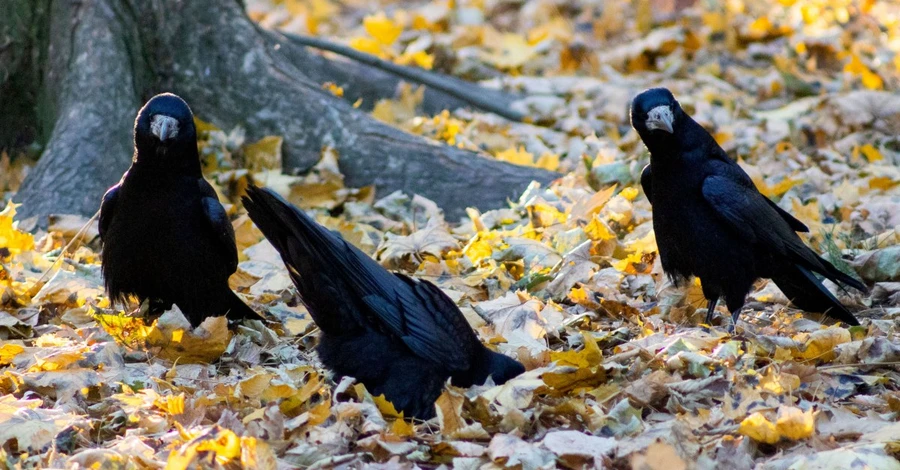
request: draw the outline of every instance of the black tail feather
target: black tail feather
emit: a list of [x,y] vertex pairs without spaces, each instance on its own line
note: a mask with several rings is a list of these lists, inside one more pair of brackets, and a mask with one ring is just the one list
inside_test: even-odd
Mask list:
[[826,268],[827,272],[821,273],[823,275],[834,282],[839,282],[854,288],[864,293],[868,293],[868,288],[861,282],[836,268],[833,264],[824,259],[820,258],[823,264]]
[[342,297],[346,291],[341,284],[341,280],[328,275],[335,263],[330,259],[339,255],[333,251],[343,246],[343,241],[301,211],[295,208],[273,191],[250,185],[242,200],[250,218],[279,253],[295,285],[302,300],[308,307],[314,321],[324,331],[338,332],[347,329],[352,323],[350,307],[333,300]]
[[[854,326],[859,324],[858,320],[846,309],[812,272],[803,267],[795,265],[794,268],[771,278],[795,306],[804,310],[823,313],[833,318]],[[861,283],[842,273],[841,275],[851,280],[848,284],[854,287]],[[845,282],[843,278],[835,276],[840,282]]]

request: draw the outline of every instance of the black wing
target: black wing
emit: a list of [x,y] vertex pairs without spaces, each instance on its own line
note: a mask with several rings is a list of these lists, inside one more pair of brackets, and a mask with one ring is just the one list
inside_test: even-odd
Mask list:
[[709,145],[714,145],[714,149],[709,152],[712,159],[709,164],[713,166],[715,174],[719,174],[726,177],[733,182],[749,189],[758,194],[783,220],[787,222],[791,229],[797,232],[808,232],[809,230],[807,226],[759,192],[749,176],[739,165],[730,159],[722,148],[712,139]]
[[652,180],[651,165],[647,164],[642,171],[640,179],[640,182],[646,197],[652,204]]
[[99,234],[102,242],[114,215],[119,193],[121,186],[121,182],[111,187],[103,196],[100,209],[99,222]]
[[201,177],[198,182],[201,195],[201,203],[205,217],[216,238],[217,244],[220,251],[228,262],[229,272],[232,273],[237,270],[238,258],[234,230],[223,206],[219,201],[215,191],[209,183]]
[[803,223],[784,210],[768,198],[765,198],[769,205],[773,207],[776,211],[790,226],[794,231],[807,233],[809,231],[808,227]]
[[755,187],[743,171],[739,167],[712,160],[707,163],[707,176],[702,183],[702,194],[716,215],[747,242],[761,244],[781,255],[787,255],[793,252],[800,254],[806,251],[806,247],[783,218],[768,201]]
[[[705,178],[702,187],[702,194],[720,220],[741,236],[747,242],[761,245],[767,249],[807,268],[828,275],[833,275],[837,271],[802,242],[791,223],[783,217],[782,213],[752,185],[747,175],[738,167],[715,161],[710,161],[707,168],[709,176]],[[843,278],[849,278],[841,273]]]
[[[452,371],[469,368],[471,342],[460,339],[461,331],[474,336],[464,317],[452,301],[437,288],[429,283],[390,273],[371,258],[288,203],[272,191],[251,186],[243,202],[251,218],[282,256],[303,299],[322,328],[336,328],[334,315],[352,316],[356,321],[398,338],[418,356]],[[355,304],[355,309],[346,307]]]

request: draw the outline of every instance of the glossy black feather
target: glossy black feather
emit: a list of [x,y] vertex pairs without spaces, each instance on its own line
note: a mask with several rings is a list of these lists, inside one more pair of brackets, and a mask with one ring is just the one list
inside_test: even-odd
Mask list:
[[[142,300],[148,299],[156,310],[178,306],[193,325],[199,325],[206,317],[226,315],[233,320],[257,315],[229,289],[228,278],[236,269],[238,260],[233,228],[213,189],[202,177],[192,112],[184,101],[171,93],[154,96],[140,111],[134,126],[135,151],[132,164],[119,183],[106,192],[101,205],[99,228],[102,241],[102,265],[106,288],[112,300],[119,301],[132,294]],[[177,121],[177,133],[163,141],[151,131],[151,122],[157,115],[170,117]]]
[[272,191],[251,186],[243,200],[249,216],[281,255],[301,298],[321,331],[318,352],[322,362],[338,376],[352,376],[364,384],[373,395],[382,394],[407,416],[427,419],[435,415],[434,404],[448,378],[456,385],[464,387],[484,383],[490,375],[496,384],[502,383],[525,371],[519,362],[485,348],[452,300],[430,282],[388,272],[371,258],[288,203]]
[[[712,302],[723,297],[735,320],[753,283],[759,278],[771,278],[798,308],[821,312],[852,325],[859,324],[853,315],[827,290],[813,273],[864,291],[865,285],[837,269],[803,243],[795,231],[809,231],[805,225],[761,194],[744,171],[729,158],[709,133],[686,113],[668,90],[657,87],[639,94],[633,101],[631,120],[651,154],[651,163],[642,171],[641,184],[653,207],[653,224],[664,271],[677,282],[693,276],[700,278],[705,297]],[[647,124],[650,111],[662,107],[672,110],[672,132]]]

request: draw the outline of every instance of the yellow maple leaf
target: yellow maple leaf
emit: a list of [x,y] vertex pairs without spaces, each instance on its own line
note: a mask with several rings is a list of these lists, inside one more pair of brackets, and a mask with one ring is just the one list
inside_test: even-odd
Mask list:
[[[611,264],[617,270],[621,272],[628,272],[628,268],[634,264],[642,262],[642,254],[636,252],[628,254],[624,259],[617,260]],[[634,272],[633,268],[631,272],[632,273]]]
[[396,419],[391,425],[390,429],[392,433],[398,436],[404,437],[413,436],[415,433],[415,429],[412,422],[408,422],[403,419]]
[[533,155],[524,149],[525,148],[520,146],[518,147],[513,147],[499,152],[494,156],[499,160],[519,165],[533,166],[534,162]]
[[801,203],[799,199],[794,198],[791,200],[792,208],[791,213],[796,218],[808,226],[810,230],[810,234],[816,234],[820,232],[823,226],[821,219],[821,212],[819,206],[818,201],[812,201],[806,204]]
[[204,440],[198,443],[197,450],[201,452],[206,451],[215,453],[216,459],[219,463],[224,464],[236,458],[239,458],[241,454],[240,441],[242,439],[229,429],[221,428],[212,436],[213,438]]
[[395,62],[401,65],[407,65],[414,64],[424,69],[429,70],[433,68],[434,60],[434,56],[424,51],[411,52],[413,53],[405,52],[397,58]]
[[871,71],[861,60],[857,54],[851,54],[851,59],[849,63],[844,66],[844,71],[861,77],[863,85],[867,88],[875,90],[883,89],[883,81],[879,75]]
[[595,215],[587,226],[585,226],[584,231],[590,239],[594,240],[603,241],[610,240],[616,238],[616,234],[610,229],[606,223],[602,221],[599,217]]
[[795,358],[809,360],[814,360],[827,362],[834,359],[837,356],[836,349],[838,345],[850,342],[852,338],[849,330],[839,327],[833,327],[814,331],[810,333],[803,347],[803,351],[797,350],[792,351]]
[[777,443],[781,437],[777,429],[775,424],[768,420],[762,413],[756,412],[747,417],[740,423],[738,432],[743,435],[751,438],[756,441],[771,444]]
[[392,402],[388,401],[384,395],[373,396],[372,398],[382,415],[387,418],[403,419],[403,412],[398,412]]
[[487,34],[485,40],[485,46],[490,51],[483,56],[484,60],[501,69],[514,69],[523,65],[534,58],[536,54],[534,47],[530,45],[527,39],[520,34],[508,33],[500,34],[495,33],[491,34]]
[[381,43],[371,38],[358,37],[356,38],[352,38],[349,42],[349,46],[357,50],[384,58],[388,57]]
[[154,402],[155,406],[171,415],[180,415],[184,413],[185,409],[185,397],[184,392],[176,395],[159,396]]
[[880,151],[871,144],[865,144],[859,147],[859,151],[864,155],[869,162],[874,162],[882,160],[884,158]]
[[554,171],[558,170],[560,162],[560,158],[558,154],[548,153],[543,153],[534,164],[536,167],[545,169],[550,171]]
[[762,37],[766,35],[773,27],[771,22],[765,15],[753,21],[748,27],[748,29],[751,35],[757,37]]
[[805,412],[798,408],[789,406],[782,406],[778,409],[776,422],[775,426],[778,433],[783,437],[792,440],[798,440],[811,437],[815,433],[814,417],[814,413],[811,409]]
[[483,237],[479,234],[470,241],[463,250],[463,253],[475,264],[479,263],[482,259],[490,258],[492,254],[492,245]]
[[402,26],[398,24],[394,21],[388,18],[381,11],[373,16],[368,16],[364,18],[363,23],[366,32],[380,44],[388,46],[392,45],[399,37],[403,30]]
[[11,364],[12,361],[16,356],[24,351],[24,347],[20,345],[11,343],[7,343],[0,346],[0,366]]
[[626,187],[621,191],[620,195],[627,200],[632,201],[639,195],[639,191],[634,187]]
[[583,331],[581,331],[584,343],[584,348],[580,351],[571,350],[561,351],[551,351],[550,355],[551,361],[555,361],[559,365],[576,367],[581,368],[593,367],[599,365],[602,360],[602,353],[599,348],[593,335]]
[[20,204],[15,204],[10,201],[4,210],[0,212],[0,253],[2,253],[2,249],[8,250],[9,254],[14,255],[18,254],[24,251],[29,251],[34,249],[34,239],[32,234],[18,230],[18,222],[14,221],[16,209]]
[[878,176],[870,178],[868,185],[870,189],[885,190],[889,189],[899,183],[888,176]]
[[322,88],[329,91],[334,95],[340,97],[344,96],[344,91],[342,87],[339,86],[333,82],[327,82],[322,84]]
[[760,386],[765,390],[775,394],[781,394],[790,393],[798,389],[801,385],[799,377],[793,374],[781,373],[774,370],[774,368],[769,368],[764,376],[760,378]]

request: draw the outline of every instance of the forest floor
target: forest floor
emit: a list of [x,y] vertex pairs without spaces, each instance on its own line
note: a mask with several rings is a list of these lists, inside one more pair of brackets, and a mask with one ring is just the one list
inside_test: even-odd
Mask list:
[[[262,27],[328,38],[398,63],[419,66],[520,93],[529,123],[512,123],[496,116],[463,109],[427,117],[418,111],[422,90],[411,86],[374,105],[373,115],[407,131],[463,147],[484,150],[498,159],[560,171],[564,176],[549,186],[534,185],[507,207],[448,221],[430,200],[397,192],[375,201],[373,188],[345,188],[336,151],[325,148],[316,169],[306,176],[281,175],[279,136],[248,143],[241,128],[222,130],[198,117],[205,168],[234,219],[241,260],[231,286],[266,319],[246,322],[231,333],[221,317],[192,330],[177,310],[145,324],[134,305],[112,307],[103,292],[96,225],[74,216],[55,218],[48,232],[29,234],[16,229],[13,204],[0,214],[0,467],[33,468],[361,468],[476,468],[793,469],[900,468],[900,229],[900,3],[875,0],[788,0],[753,2],[492,0],[370,3],[359,0],[247,0],[248,12]],[[280,258],[248,220],[237,196],[251,178],[280,192],[389,268],[431,280],[456,301],[484,342],[521,360],[529,371],[503,385],[446,390],[437,403],[439,417],[427,422],[403,420],[386,401],[347,381],[335,384],[314,356],[315,325],[297,298]],[[662,274],[653,233],[651,208],[637,181],[649,155],[628,121],[628,105],[635,93],[664,85],[747,171],[761,191],[812,228],[806,239],[818,252],[871,286],[869,295],[837,290],[837,296],[861,319],[862,327],[845,328],[826,318],[792,309],[774,284],[761,280],[751,294],[734,335],[727,334],[728,314],[721,306],[714,325],[704,325],[705,305],[698,283],[676,289]],[[13,193],[27,170],[28,159],[0,156],[0,192]],[[322,86],[341,96],[341,83]]]

